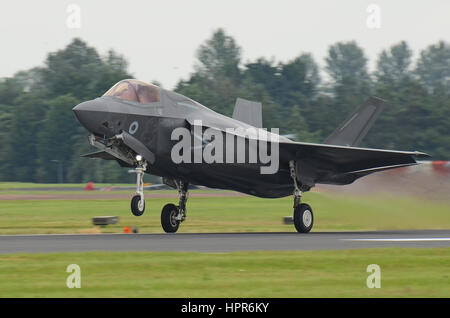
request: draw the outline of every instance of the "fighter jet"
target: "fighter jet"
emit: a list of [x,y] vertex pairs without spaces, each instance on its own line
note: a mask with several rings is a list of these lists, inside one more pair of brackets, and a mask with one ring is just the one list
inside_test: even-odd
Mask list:
[[120,166],[133,168],[137,175],[136,193],[131,200],[131,212],[136,216],[143,215],[145,208],[143,176],[147,173],[161,177],[164,183],[178,190],[179,196],[178,205],[168,204],[163,207],[161,214],[161,224],[166,233],[175,233],[186,218],[186,206],[189,185],[200,185],[212,188],[232,190],[263,198],[277,198],[293,195],[293,219],[296,230],[301,233],[309,233],[314,223],[313,209],[307,204],[301,202],[302,193],[308,191],[317,184],[345,185],[374,172],[417,164],[416,159],[429,157],[426,153],[363,148],[357,147],[387,103],[383,100],[372,96],[355,111],[321,144],[292,141],[286,137],[262,128],[262,103],[237,98],[232,118],[222,115],[183,95],[134,79],[126,79],[117,83],[101,97],[81,103],[73,108],[76,118],[89,132],[89,143],[99,150],[82,156],[117,161]]

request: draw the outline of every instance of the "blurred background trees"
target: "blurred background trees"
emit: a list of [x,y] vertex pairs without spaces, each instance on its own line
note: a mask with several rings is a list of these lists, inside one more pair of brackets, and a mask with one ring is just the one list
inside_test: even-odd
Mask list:
[[[284,134],[297,141],[321,142],[358,106],[372,94],[387,100],[391,104],[382,114],[361,146],[393,149],[426,151],[436,159],[449,160],[450,153],[450,45],[442,41],[423,49],[415,62],[411,50],[406,42],[400,42],[380,52],[373,72],[368,71],[368,61],[362,48],[355,42],[341,42],[330,45],[322,71],[311,54],[303,53],[284,63],[262,58],[242,63],[242,48],[220,28],[197,49],[194,72],[176,85],[175,90],[220,113],[231,116],[237,96],[263,103],[263,123],[266,128],[276,127]],[[113,162],[80,158],[80,154],[94,150],[87,142],[87,133],[77,122],[71,110],[79,102],[100,96],[119,80],[131,77],[125,57],[112,50],[103,56],[80,39],[74,39],[65,49],[49,53],[43,66],[19,72],[12,77],[0,79],[0,181],[59,182],[134,182],[134,177]]]
[[127,70],[127,61],[114,51],[108,52],[107,56],[101,57],[94,48],[90,47],[80,39],[74,39],[65,49],[49,54],[43,67],[19,72],[12,78],[8,78],[0,80],[0,181],[57,182],[84,182],[92,180],[99,182],[120,182],[133,180],[133,176],[129,176],[125,170],[112,165],[93,161],[81,163],[80,154],[91,151],[90,146],[87,142],[86,132],[74,119],[72,108],[82,101],[95,98],[101,95],[119,80],[131,77]]

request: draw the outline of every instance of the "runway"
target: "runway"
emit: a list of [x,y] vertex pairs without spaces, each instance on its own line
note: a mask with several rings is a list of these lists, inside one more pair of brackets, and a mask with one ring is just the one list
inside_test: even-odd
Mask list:
[[168,234],[102,234],[62,235],[0,235],[0,254],[19,253],[75,252],[92,251],[184,251],[207,252],[256,251],[271,250],[275,251],[288,250],[328,250],[385,247],[450,247],[450,230],[423,230],[419,231],[348,232],[313,232],[308,234],[288,233],[208,233],[192,234],[188,233]]

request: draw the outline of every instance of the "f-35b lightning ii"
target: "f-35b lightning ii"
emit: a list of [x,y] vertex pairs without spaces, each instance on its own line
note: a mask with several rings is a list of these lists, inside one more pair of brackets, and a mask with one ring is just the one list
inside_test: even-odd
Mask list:
[[262,104],[238,98],[231,118],[218,113],[185,96],[133,79],[127,79],[117,83],[101,97],[77,105],[73,110],[80,123],[90,132],[89,142],[99,150],[83,156],[117,161],[121,166],[134,168],[137,175],[137,191],[131,201],[131,212],[137,216],[142,215],[145,209],[143,178],[145,172],[162,177],[164,183],[179,190],[179,205],[168,204],[162,209],[161,222],[163,229],[169,233],[176,232],[186,217],[186,205],[189,184],[202,185],[207,187],[233,190],[263,198],[276,198],[294,195],[293,221],[298,232],[305,233],[310,231],[314,223],[313,211],[309,205],[301,202],[302,192],[308,191],[317,184],[345,185],[374,172],[417,164],[416,159],[429,157],[426,153],[362,148],[358,146],[379,114],[386,105],[385,101],[372,96],[345,120],[322,144],[297,142],[262,128]]

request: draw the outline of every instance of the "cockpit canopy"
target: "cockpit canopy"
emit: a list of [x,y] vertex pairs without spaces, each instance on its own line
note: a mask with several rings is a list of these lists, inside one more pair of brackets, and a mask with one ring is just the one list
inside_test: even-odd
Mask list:
[[160,96],[159,89],[157,86],[133,79],[127,79],[121,81],[117,83],[102,96],[113,96],[118,98],[137,102],[143,104],[158,102],[160,101]]

